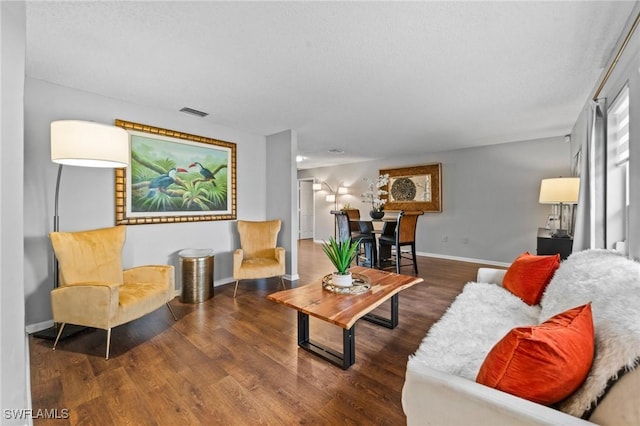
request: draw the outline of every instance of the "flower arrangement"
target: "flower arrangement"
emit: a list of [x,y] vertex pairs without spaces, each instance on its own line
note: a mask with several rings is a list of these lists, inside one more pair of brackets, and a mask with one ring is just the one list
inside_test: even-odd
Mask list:
[[376,180],[372,180],[368,178],[364,178],[364,179],[368,186],[368,190],[362,194],[362,202],[370,203],[372,207],[372,211],[377,212],[381,212],[384,208],[384,204],[386,203],[386,199],[381,198],[382,195],[387,195],[388,191],[380,189],[387,185],[389,181],[389,174],[384,174],[378,176]]

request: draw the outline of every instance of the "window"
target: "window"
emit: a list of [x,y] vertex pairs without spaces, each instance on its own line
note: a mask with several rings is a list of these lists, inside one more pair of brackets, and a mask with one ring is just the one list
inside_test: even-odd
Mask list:
[[607,248],[620,250],[626,252],[625,245],[620,243],[627,241],[628,223],[629,194],[629,89],[626,85],[612,103],[607,114],[607,170],[606,213],[607,221],[606,234]]

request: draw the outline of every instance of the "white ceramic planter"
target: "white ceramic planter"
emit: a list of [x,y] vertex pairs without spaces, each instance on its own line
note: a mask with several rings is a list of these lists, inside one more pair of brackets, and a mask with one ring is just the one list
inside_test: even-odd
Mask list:
[[332,284],[339,287],[348,287],[352,286],[352,281],[353,283],[351,272],[346,273],[348,274],[343,275],[336,272],[334,272],[332,276]]

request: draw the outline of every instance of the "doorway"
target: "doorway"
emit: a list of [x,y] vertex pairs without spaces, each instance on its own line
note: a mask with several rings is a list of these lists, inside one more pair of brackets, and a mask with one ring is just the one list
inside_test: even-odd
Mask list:
[[298,235],[298,239],[310,239],[314,238],[314,203],[313,178],[298,179],[298,222],[299,226]]

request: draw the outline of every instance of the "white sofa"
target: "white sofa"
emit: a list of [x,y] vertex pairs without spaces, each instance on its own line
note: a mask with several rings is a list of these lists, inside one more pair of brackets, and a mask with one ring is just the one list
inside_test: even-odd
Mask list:
[[[432,326],[416,353],[409,358],[402,395],[402,403],[408,425],[580,425],[592,424],[613,425],[640,425],[640,368],[636,368],[640,362],[640,265],[613,252],[602,250],[587,250],[570,256],[560,267],[547,287],[539,306],[529,306],[501,286],[505,270],[482,268],[478,271],[477,282],[468,283],[440,320]],[[553,409],[477,383],[475,378],[487,353],[511,328],[542,323],[557,313],[588,302],[592,303],[596,347],[591,372],[581,387]]]

